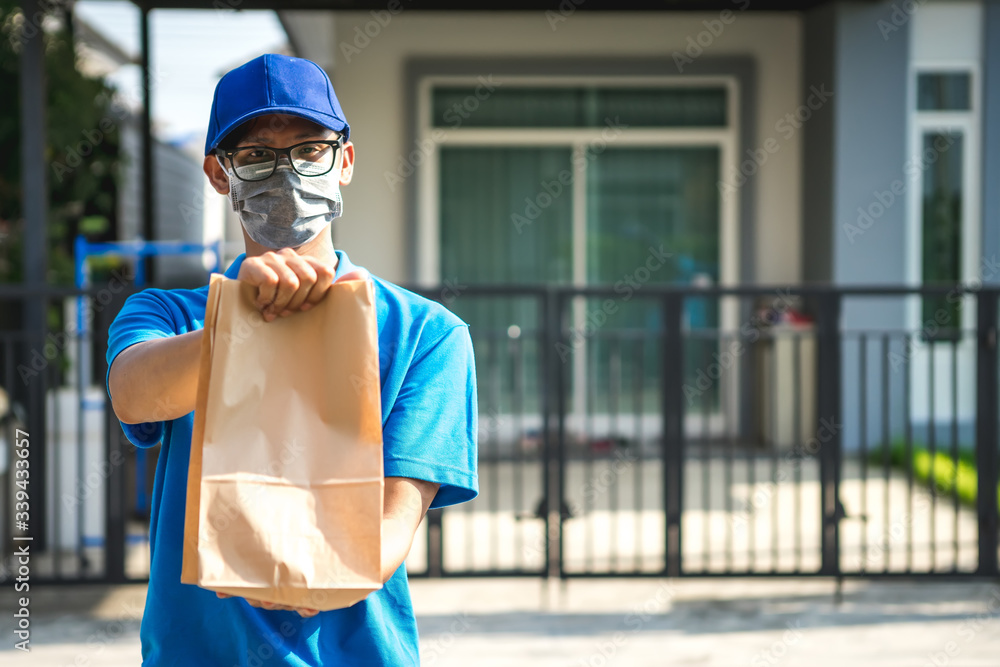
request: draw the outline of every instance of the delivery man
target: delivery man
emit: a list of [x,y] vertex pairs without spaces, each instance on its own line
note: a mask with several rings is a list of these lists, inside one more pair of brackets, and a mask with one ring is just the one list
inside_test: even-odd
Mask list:
[[[445,308],[374,276],[379,342],[385,485],[381,566],[383,587],[351,608],[320,612],[222,596],[180,581],[187,473],[198,379],[200,347],[208,289],[146,290],[130,297],[109,330],[107,382],[112,404],[128,439],[140,448],[161,444],[153,492],[150,533],[151,570],[141,634],[143,667],[258,667],[266,665],[406,666],[419,664],[417,630],[403,564],[416,530],[427,509],[469,501],[477,495],[477,402],[473,352],[467,325]],[[246,251],[227,268],[226,275],[256,286],[256,304],[266,322],[295,315],[321,301],[333,281],[356,270],[346,254],[332,246],[331,222],[342,213],[341,187],[351,182],[355,156],[349,126],[327,75],[312,61],[268,53],[226,74],[216,86],[205,149],[204,171],[215,190],[228,198],[241,219]],[[324,349],[301,349],[298,354],[321,357]]]

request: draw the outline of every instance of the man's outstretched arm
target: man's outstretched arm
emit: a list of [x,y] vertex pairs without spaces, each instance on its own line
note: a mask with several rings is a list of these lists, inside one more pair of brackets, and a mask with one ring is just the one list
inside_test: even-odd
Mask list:
[[113,409],[118,418],[127,425],[154,421],[166,421],[182,417],[195,409],[197,391],[202,329],[171,337],[141,342],[123,350],[113,362],[108,379]]
[[[147,341],[132,346],[121,352],[113,362],[109,374],[109,388],[115,413],[122,422],[130,424],[177,419],[193,411],[196,404],[202,330],[167,338]],[[333,282],[336,266],[311,256],[299,255],[290,248],[244,259],[237,278],[257,288],[256,306],[266,322],[311,308],[323,298]]]

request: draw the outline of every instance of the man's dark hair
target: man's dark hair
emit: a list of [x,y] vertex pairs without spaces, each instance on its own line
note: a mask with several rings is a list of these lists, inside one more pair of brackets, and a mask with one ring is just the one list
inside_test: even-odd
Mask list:
[[[218,147],[226,151],[231,151],[253,131],[261,117],[256,117],[242,123],[232,130],[220,140]],[[305,119],[316,127],[319,131],[329,131],[328,129],[313,121]]]
[[218,147],[226,151],[232,151],[250,132],[254,127],[260,118],[258,117],[244,122],[232,130],[219,142]]

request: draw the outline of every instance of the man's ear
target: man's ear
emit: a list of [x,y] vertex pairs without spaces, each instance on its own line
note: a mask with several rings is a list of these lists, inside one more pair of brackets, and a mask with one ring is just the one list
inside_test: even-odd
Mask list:
[[342,161],[340,180],[340,185],[345,186],[349,184],[352,179],[355,154],[353,143],[348,140],[343,144],[342,151],[343,156]]
[[228,195],[230,190],[228,174],[221,165],[215,155],[210,155],[205,157],[203,165],[204,171],[213,187],[219,194]]

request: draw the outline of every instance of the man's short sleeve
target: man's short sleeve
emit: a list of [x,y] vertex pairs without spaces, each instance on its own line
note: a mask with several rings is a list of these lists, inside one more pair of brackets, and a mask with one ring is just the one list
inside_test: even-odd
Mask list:
[[430,507],[437,508],[472,500],[478,495],[477,458],[477,403],[475,365],[472,345],[467,325],[456,325],[412,360],[383,430],[385,476],[399,476],[439,483],[441,486]]
[[[110,386],[108,382],[111,367],[118,355],[128,347],[144,341],[170,337],[176,335],[174,324],[168,307],[153,289],[131,295],[109,328],[107,357],[108,365],[107,389],[110,398]],[[138,447],[151,447],[158,443],[164,434],[165,426],[163,420],[138,424],[120,423],[129,441]]]

